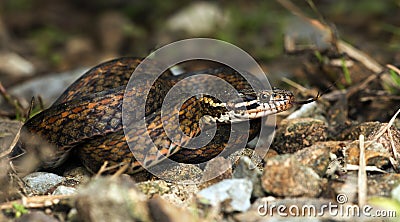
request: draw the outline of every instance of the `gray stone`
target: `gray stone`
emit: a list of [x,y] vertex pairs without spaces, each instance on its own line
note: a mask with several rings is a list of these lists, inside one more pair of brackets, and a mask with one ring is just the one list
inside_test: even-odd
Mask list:
[[397,186],[391,191],[391,195],[393,199],[395,199],[400,202],[400,185],[398,186]]
[[255,197],[260,197],[264,196],[264,192],[262,187],[261,184],[261,179],[262,173],[255,165],[251,160],[250,158],[246,156],[242,156],[241,158],[240,156],[239,162],[235,169],[233,173],[233,177],[236,178],[242,178],[247,179],[251,181],[253,185],[253,189],[252,196]]
[[29,191],[30,190],[36,194],[43,194],[47,193],[50,189],[54,188],[56,185],[66,180],[62,177],[52,173],[42,172],[34,172],[24,177],[23,180],[26,184]]
[[207,34],[213,31],[218,27],[223,26],[229,22],[229,18],[216,4],[209,2],[195,2],[180,11],[174,15],[166,21],[166,26],[169,31],[184,31],[191,35],[202,35]]
[[[44,104],[48,105],[54,102],[68,86],[80,76],[88,69],[82,68],[74,70],[63,73],[57,73],[39,77],[33,79],[28,81],[9,89],[9,93],[20,98],[25,98],[26,102],[30,101],[33,95],[34,96],[40,95]],[[4,102],[1,97],[0,104]],[[28,106],[30,104],[23,104]]]
[[224,212],[232,212],[236,211],[243,212],[250,208],[250,200],[252,189],[252,182],[246,179],[228,179],[220,182],[200,191],[197,195],[199,202],[202,203],[214,206],[220,206]]
[[76,192],[76,188],[64,186],[60,185],[62,186],[58,186],[53,192],[52,195],[68,195],[75,194]]
[[96,178],[83,187],[78,190],[77,198],[75,203],[79,218],[83,221],[151,221],[145,195],[139,192],[136,188],[134,183],[131,178],[122,176],[117,178],[109,177]]

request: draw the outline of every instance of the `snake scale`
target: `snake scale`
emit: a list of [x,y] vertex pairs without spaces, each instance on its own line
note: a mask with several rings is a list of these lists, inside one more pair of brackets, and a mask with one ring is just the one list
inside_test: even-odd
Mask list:
[[[259,134],[261,121],[261,117],[280,112],[289,109],[295,102],[293,94],[289,91],[276,89],[267,91],[255,92],[247,81],[236,71],[228,67],[215,68],[186,73],[176,76],[172,75],[170,71],[165,71],[154,83],[139,75],[133,77],[137,83],[135,88],[125,91],[128,82],[133,72],[143,60],[131,57],[125,57],[112,60],[98,65],[88,71],[77,80],[58,98],[54,104],[26,121],[22,128],[22,134],[33,135],[55,146],[55,152],[51,156],[41,160],[44,168],[58,166],[65,161],[66,157],[71,154],[79,156],[83,164],[92,172],[96,172],[106,160],[111,165],[119,166],[128,165],[127,173],[135,173],[141,170],[143,165],[150,166],[157,164],[167,157],[175,161],[185,163],[200,163],[211,159],[223,152],[229,154],[235,150],[224,150],[229,138],[232,124],[241,124],[249,119],[250,127],[248,132],[239,135],[233,141],[249,141]],[[223,79],[237,90],[237,95],[244,100],[227,103],[222,103],[214,97],[206,95],[199,95],[190,97],[182,104],[175,108],[179,115],[169,114],[162,116],[160,110],[166,95],[171,88],[185,78],[200,74],[205,74]],[[168,125],[173,130],[181,130],[184,135],[193,138],[203,133],[207,134],[207,124],[216,124],[216,131],[209,143],[197,149],[187,149],[174,141],[185,143],[185,136],[176,135],[168,136],[163,126],[165,122],[179,121],[177,125]],[[124,134],[122,118],[122,102],[127,102],[132,109],[130,121]],[[137,124],[141,120],[136,119],[134,109],[145,103],[145,129]],[[182,93],[188,92],[200,82],[207,81],[207,76],[203,76],[194,81],[188,81],[180,87]],[[26,140],[21,140],[15,150],[28,152],[33,149]],[[142,67],[144,76],[148,71],[158,71],[156,66]],[[150,89],[146,100],[137,99],[146,89]],[[150,135],[151,141],[145,140],[143,135]],[[220,87],[211,81],[209,87]],[[129,149],[138,150],[135,156]],[[128,143],[137,145],[129,148]],[[137,161],[138,157],[145,161]]]

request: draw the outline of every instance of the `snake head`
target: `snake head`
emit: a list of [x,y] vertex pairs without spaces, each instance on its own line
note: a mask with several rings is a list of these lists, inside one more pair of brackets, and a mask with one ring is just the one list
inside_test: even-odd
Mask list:
[[226,102],[228,103],[215,103],[207,102],[211,107],[212,105],[214,111],[209,113],[210,117],[209,118],[212,122],[229,123],[241,122],[259,118],[287,110],[292,107],[294,100],[294,96],[292,92],[285,90],[275,89],[273,90],[266,90],[258,92],[250,91],[242,91],[238,94],[239,98]]
[[241,101],[232,101],[227,104],[227,108],[231,111],[228,111],[230,118],[229,118],[231,122],[239,122],[259,118],[284,111],[289,109],[293,106],[294,97],[293,93],[287,90],[276,89],[272,90],[266,90],[258,92],[245,92],[239,94]]

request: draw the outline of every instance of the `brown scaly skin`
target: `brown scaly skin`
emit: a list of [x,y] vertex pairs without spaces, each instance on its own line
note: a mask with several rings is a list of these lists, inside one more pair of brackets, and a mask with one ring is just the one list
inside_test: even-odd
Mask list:
[[[130,150],[126,141],[135,142],[140,145],[131,148],[138,151],[140,160],[146,154],[148,158],[147,166],[153,165],[161,161],[165,157],[156,155],[157,151],[175,161],[187,163],[200,163],[213,158],[224,150],[230,134],[231,123],[218,123],[216,134],[210,143],[199,149],[186,149],[175,145],[166,134],[162,126],[162,120],[179,121],[180,125],[170,127],[177,130],[181,129],[186,135],[195,136],[200,134],[199,120],[203,115],[212,114],[215,110],[204,106],[204,102],[200,99],[193,97],[186,101],[182,107],[175,107],[179,112],[179,120],[176,120],[177,116],[167,115],[161,118],[160,109],[165,95],[174,84],[185,77],[199,73],[206,73],[222,78],[238,90],[251,90],[250,85],[237,73],[231,69],[227,68],[212,69],[194,73],[188,73],[174,78],[167,70],[153,85],[139,76],[133,76],[137,82],[136,87],[124,95],[126,85],[133,72],[141,60],[134,58],[120,58],[99,65],[90,70],[68,88],[52,106],[31,118],[23,125],[23,133],[36,134],[57,147],[57,152],[54,157],[44,162],[45,167],[55,167],[65,160],[64,154],[71,149],[78,155],[86,167],[95,173],[106,160],[112,165],[129,164],[128,173],[134,173],[141,169],[141,165],[135,158]],[[142,129],[133,118],[128,127],[129,130],[125,136],[122,126],[122,104],[124,97],[132,109],[130,115],[135,116],[134,108],[146,103],[145,118],[147,129]],[[278,96],[284,96],[285,104],[277,108],[276,113],[290,108],[293,95],[287,91],[279,91]],[[249,140],[253,138],[259,133],[260,125],[260,119],[250,120]],[[142,101],[135,95],[142,95],[145,90],[151,88],[147,101]],[[192,83],[181,87],[182,92],[189,92],[194,85]],[[145,67],[145,70],[159,71],[155,66]],[[152,139],[152,142],[144,140],[144,136],[148,133]],[[243,141],[244,137],[240,136],[233,141]],[[179,141],[186,142],[181,138],[175,138]],[[235,150],[226,151],[227,155]]]

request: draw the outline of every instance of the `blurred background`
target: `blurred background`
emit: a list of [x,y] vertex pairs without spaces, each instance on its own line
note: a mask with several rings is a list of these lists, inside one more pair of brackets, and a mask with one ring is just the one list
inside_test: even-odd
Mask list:
[[[246,51],[257,60],[265,71],[269,73],[273,85],[282,86],[282,77],[289,78],[306,86],[315,85],[315,77],[304,71],[305,58],[310,59],[310,54],[297,49],[295,53],[288,53],[287,37],[300,37],[297,42],[316,45],[311,54],[318,59],[319,52],[327,48],[323,33],[313,27],[313,21],[318,21],[331,29],[332,35],[344,40],[372,57],[381,64],[400,64],[400,0],[377,1],[369,0],[357,1],[335,0],[305,1],[293,1],[294,5],[311,20],[307,21],[296,15],[294,10],[283,7],[282,1],[188,1],[178,0],[171,2],[159,0],[134,1],[122,0],[92,0],[88,1],[70,0],[1,0],[0,5],[0,81],[5,87],[9,88],[35,77],[72,70],[83,67],[91,67],[105,60],[121,56],[144,56],[159,47],[177,40],[193,37],[209,37],[227,41],[238,46]],[[353,83],[365,78],[364,71],[352,73]],[[327,87],[338,79],[339,74],[328,77],[322,88]]]

